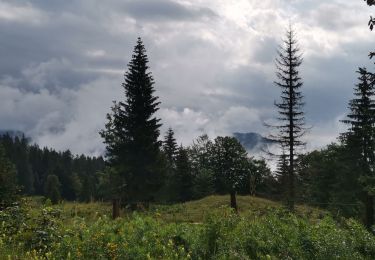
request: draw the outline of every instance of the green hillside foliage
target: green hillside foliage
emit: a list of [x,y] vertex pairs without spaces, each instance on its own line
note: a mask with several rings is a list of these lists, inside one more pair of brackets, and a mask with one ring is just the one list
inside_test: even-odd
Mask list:
[[[313,208],[298,206],[296,214],[287,213],[278,203],[248,196],[238,197],[239,214],[235,214],[228,206],[228,198],[221,196],[211,196],[201,200],[170,206],[155,206],[147,212],[123,212],[123,217],[113,221],[106,215],[110,215],[110,205],[103,203],[63,203],[59,205],[42,204],[43,198],[24,199],[20,206],[8,208],[0,214],[0,259],[335,259],[373,259],[375,255],[375,237],[356,221],[351,219],[334,220],[328,213]],[[206,214],[198,214],[199,209],[205,209]],[[174,223],[173,218],[179,216],[180,220]]]

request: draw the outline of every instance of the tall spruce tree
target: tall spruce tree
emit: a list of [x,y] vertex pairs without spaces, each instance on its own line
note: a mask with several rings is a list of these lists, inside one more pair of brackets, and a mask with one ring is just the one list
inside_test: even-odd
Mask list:
[[271,137],[280,143],[281,149],[285,149],[288,162],[288,171],[287,194],[286,202],[289,210],[293,211],[295,202],[295,161],[298,147],[305,145],[301,140],[305,132],[304,112],[302,110],[304,104],[301,89],[303,83],[298,71],[299,67],[302,63],[302,59],[294,31],[290,25],[287,31],[285,40],[278,50],[278,58],[276,58],[276,75],[278,80],[274,83],[281,88],[281,94],[280,101],[274,103],[278,110],[278,111],[280,124],[273,126],[279,132]]
[[112,108],[112,113],[107,115],[108,122],[101,134],[107,147],[107,157],[111,166],[115,168],[117,172],[122,179],[122,183],[116,183],[117,190],[119,194],[115,194],[125,199],[127,203],[148,203],[154,199],[154,194],[158,189],[160,185],[160,149],[161,143],[158,139],[160,132],[160,119],[156,118],[154,114],[158,109],[159,104],[158,97],[154,95],[155,90],[153,77],[149,71],[148,58],[141,38],[138,38],[132,58],[128,65],[128,70],[125,74],[125,81],[122,86],[125,92],[125,102],[116,102]]
[[174,136],[174,132],[172,128],[169,128],[164,138],[163,146],[163,150],[165,154],[169,165],[172,166],[175,164],[175,161],[178,149],[176,140]]
[[176,158],[178,150],[176,140],[174,136],[174,131],[170,127],[166,133],[164,137],[163,146],[163,151],[165,159],[166,165],[164,176],[164,181],[163,186],[160,191],[160,196],[159,194],[161,200],[167,202],[174,202],[178,201],[177,194],[178,194],[178,190],[176,178]]
[[375,102],[373,99],[375,94],[374,85],[374,77],[364,68],[358,68],[359,77],[358,78],[359,82],[354,89],[354,94],[356,97],[349,102],[349,108],[350,112],[347,116],[348,119],[341,121],[344,123],[349,125],[349,131],[342,136],[345,143],[350,149],[352,152],[353,159],[358,161],[358,170],[361,174],[360,180],[364,188],[366,195],[365,203],[366,207],[366,223],[367,227],[371,227],[374,223],[374,195],[375,187],[374,183],[375,179],[375,115]]

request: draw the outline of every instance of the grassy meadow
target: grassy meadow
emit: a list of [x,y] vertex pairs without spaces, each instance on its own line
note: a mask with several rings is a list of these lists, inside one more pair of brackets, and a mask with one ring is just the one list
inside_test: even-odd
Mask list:
[[111,204],[98,202],[85,204],[81,203],[66,202],[53,206],[40,197],[24,198],[21,206],[16,206],[0,213],[0,259],[375,259],[375,237],[356,221],[349,219],[334,219],[326,212],[312,207],[298,206],[295,214],[288,213],[278,202],[247,196],[238,196],[239,214],[235,214],[228,206],[229,200],[228,196],[210,196],[203,199],[175,205],[153,205],[148,211],[138,212],[121,212],[122,217],[115,220],[110,219]]

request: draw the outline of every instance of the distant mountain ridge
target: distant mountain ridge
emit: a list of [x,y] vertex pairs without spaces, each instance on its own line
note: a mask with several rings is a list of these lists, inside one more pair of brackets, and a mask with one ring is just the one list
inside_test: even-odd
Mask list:
[[244,147],[247,151],[258,152],[259,152],[263,150],[267,150],[270,146],[275,145],[277,142],[271,139],[267,138],[264,137],[257,133],[252,132],[246,133],[242,133],[236,132],[232,134]]

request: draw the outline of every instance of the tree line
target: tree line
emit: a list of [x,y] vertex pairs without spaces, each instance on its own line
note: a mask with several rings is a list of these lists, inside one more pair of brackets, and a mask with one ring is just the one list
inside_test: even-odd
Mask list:
[[[46,148],[41,148],[35,144],[30,144],[28,139],[24,136],[12,136],[9,134],[0,135],[0,166],[4,168],[0,176],[6,180],[0,182],[1,190],[11,187],[11,191],[5,192],[13,198],[16,191],[16,193],[28,196],[36,195],[49,197],[55,203],[62,199],[71,200],[89,201],[95,199],[100,198],[99,183],[100,185],[100,176],[105,166],[103,157],[89,157],[84,155],[74,156],[69,150],[61,152]],[[0,200],[4,203],[3,198],[7,199],[5,195]]]

